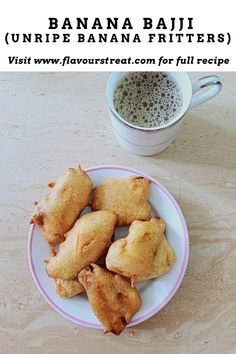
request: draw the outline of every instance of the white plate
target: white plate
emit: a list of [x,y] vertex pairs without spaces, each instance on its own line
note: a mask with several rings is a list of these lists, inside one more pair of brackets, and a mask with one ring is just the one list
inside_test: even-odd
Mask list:
[[[149,176],[140,171],[121,166],[99,166],[86,169],[95,186],[96,186],[106,179],[111,178],[123,178],[132,175],[139,175],[151,180],[149,202],[151,203],[153,214],[162,217],[166,223],[166,235],[176,254],[176,260],[170,271],[166,274],[156,279],[142,282],[136,284],[142,298],[142,304],[141,308],[128,325],[129,328],[151,317],[163,308],[172,298],[179,287],[184,276],[188,261],[189,247],[189,239],[187,227],[184,217],[179,206],[171,194],[158,182]],[[43,238],[39,230],[35,225],[31,225],[28,244],[28,256],[30,269],[34,280],[39,290],[46,300],[55,310],[68,319],[77,324],[93,328],[102,328],[94,314],[87,299],[86,295],[82,294],[69,299],[62,299],[56,295],[53,281],[47,276],[44,265],[44,260],[48,258],[50,253],[48,244]],[[121,230],[116,230],[116,239],[119,235]]]

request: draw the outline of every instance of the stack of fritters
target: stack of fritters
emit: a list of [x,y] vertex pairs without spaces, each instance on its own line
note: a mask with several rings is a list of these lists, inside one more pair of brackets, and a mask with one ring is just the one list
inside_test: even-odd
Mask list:
[[[165,228],[164,221],[157,217],[151,217],[151,208],[148,202],[149,186],[150,182],[142,177],[136,176],[131,176],[127,178],[106,180],[93,190],[91,206],[93,211],[80,217],[80,213],[88,205],[93,186],[92,182],[86,173],[80,167],[76,169],[69,168],[55,183],[50,183],[51,191],[37,204],[31,220],[38,225],[47,241],[52,245],[59,243],[59,249],[57,253],[51,245],[51,257],[45,261],[48,276],[54,279],[57,294],[62,297],[72,297],[86,290],[91,307],[95,314],[104,327],[104,333],[111,332],[119,335],[141,306],[141,298],[134,285],[136,281],[158,277],[169,270],[175,259],[175,255],[164,234]],[[128,236],[112,242],[115,226],[119,226],[130,225]],[[101,257],[105,257],[106,268],[99,266]]]

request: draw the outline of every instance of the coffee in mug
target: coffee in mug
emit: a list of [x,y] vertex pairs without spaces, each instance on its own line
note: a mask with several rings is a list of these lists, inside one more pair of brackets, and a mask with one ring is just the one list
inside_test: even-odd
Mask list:
[[113,98],[116,111],[128,122],[136,126],[146,128],[160,127],[170,122],[177,116],[181,109],[183,101],[183,95],[177,81],[167,73],[157,72],[130,72],[119,81],[115,89]]
[[113,72],[109,75],[106,87],[106,96],[113,129],[118,140],[122,146],[132,153],[145,156],[156,154],[167,148],[171,143],[179,130],[188,111],[206,102],[215,96],[220,92],[222,86],[219,77],[215,75],[211,75],[202,77],[197,80],[192,81],[187,73],[183,72]]

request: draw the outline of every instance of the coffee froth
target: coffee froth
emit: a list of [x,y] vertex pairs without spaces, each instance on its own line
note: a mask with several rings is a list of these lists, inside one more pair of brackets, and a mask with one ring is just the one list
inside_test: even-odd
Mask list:
[[177,83],[169,74],[158,72],[132,72],[122,77],[115,90],[113,99],[116,111],[128,122],[136,126],[148,128],[160,127],[167,124],[173,120],[180,111],[182,106],[183,100],[182,93]]

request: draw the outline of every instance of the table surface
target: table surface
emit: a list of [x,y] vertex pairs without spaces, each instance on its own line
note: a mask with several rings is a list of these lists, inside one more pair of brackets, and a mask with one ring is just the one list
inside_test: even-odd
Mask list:
[[[236,265],[235,238],[236,220],[235,216],[236,184],[236,73],[220,73],[224,88],[218,97],[188,113],[181,130],[176,139],[167,150],[158,155],[147,157],[136,156],[128,153],[119,145],[111,130],[104,94],[107,73],[0,73],[0,80],[0,168],[0,186],[1,190],[0,207],[1,246],[0,251],[0,352],[5,354],[42,353],[144,353],[171,353],[175,354],[196,353],[236,353]],[[79,162],[84,167],[105,164],[118,164],[140,169],[157,179],[175,196],[185,215],[190,233],[190,258],[186,274],[179,290],[169,304],[160,312],[150,319],[132,328],[126,329],[118,338],[112,334],[104,335],[99,331],[78,326],[70,322],[54,311],[44,300],[34,284],[29,270],[27,258],[27,239],[29,228],[29,220],[33,207],[33,202],[44,195],[47,182],[52,180],[68,167],[75,167]],[[190,73],[193,79],[207,73]]]

